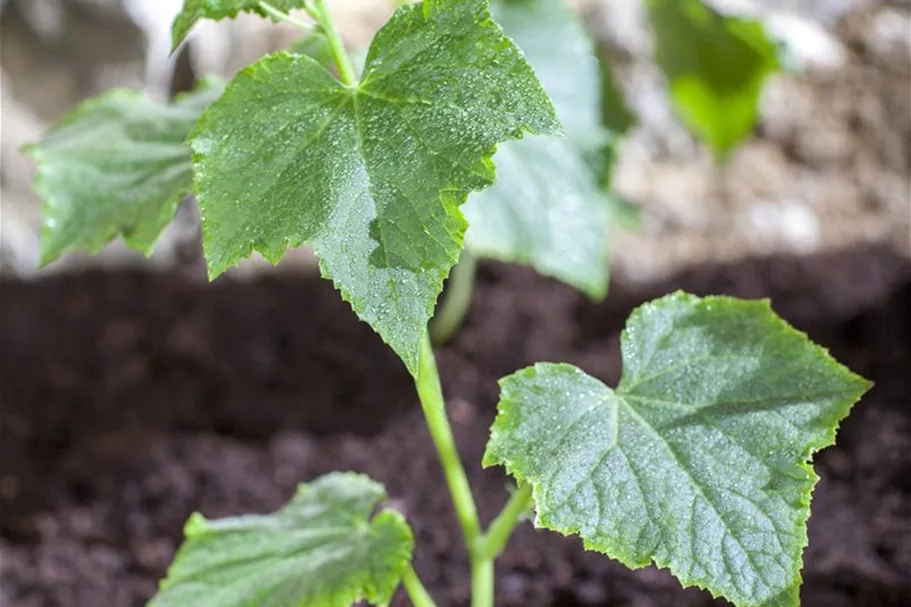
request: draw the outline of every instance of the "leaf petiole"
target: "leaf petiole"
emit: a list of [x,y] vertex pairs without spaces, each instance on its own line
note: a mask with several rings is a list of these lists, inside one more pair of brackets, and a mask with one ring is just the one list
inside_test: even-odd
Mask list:
[[322,27],[329,41],[333,58],[338,70],[340,80],[348,87],[356,87],[358,80],[354,68],[346,51],[339,31],[324,0],[314,0],[314,9],[317,20]]
[[265,1],[259,1],[259,7],[277,21],[284,22],[309,32],[313,29],[314,24],[307,23],[294,18],[287,13],[280,10]]
[[532,486],[524,482],[512,495],[501,512],[491,524],[488,530],[479,543],[478,552],[483,558],[494,560],[500,556],[515,528],[532,505]]
[[414,607],[436,607],[436,604],[418,577],[412,566],[408,566],[402,573],[402,583]]

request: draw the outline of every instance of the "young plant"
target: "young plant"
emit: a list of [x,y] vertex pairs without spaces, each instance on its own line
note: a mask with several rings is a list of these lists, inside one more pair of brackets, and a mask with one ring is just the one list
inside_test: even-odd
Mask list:
[[[495,146],[527,134],[561,134],[557,113],[564,113],[569,143],[529,139],[529,145],[505,144],[500,157],[528,163],[547,156],[564,160],[574,180],[587,151],[574,147],[593,123],[590,116],[554,107],[523,53],[492,18],[487,0],[430,0],[400,8],[376,36],[359,73],[351,64],[324,0],[188,0],[174,27],[175,45],[200,18],[225,18],[247,10],[294,22],[286,11],[301,7],[316,22],[324,60],[331,57],[337,77],[309,55],[277,52],[242,71],[223,91],[210,84],[166,107],[152,106],[135,96],[117,91],[85,105],[32,151],[42,166],[38,188],[46,197],[45,260],[74,247],[95,250],[117,233],[145,247],[185,193],[195,192],[202,208],[205,256],[213,279],[255,250],[276,262],[290,245],[313,244],[323,273],[400,357],[413,377],[430,433],[436,446],[471,563],[471,606],[492,607],[494,600],[494,564],[523,515],[533,508],[536,526],[581,537],[586,546],[638,568],[654,563],[670,569],[686,586],[700,586],[741,606],[790,607],[799,604],[800,568],[814,474],[809,461],[814,452],[833,443],[837,424],[870,386],[773,314],[767,302],[675,294],[643,306],[631,315],[622,339],[624,376],[615,390],[566,364],[538,364],[506,378],[483,464],[504,466],[519,486],[490,526],[483,527],[451,431],[427,326],[445,279],[461,254],[468,224],[462,210],[469,194],[493,184]],[[382,506],[385,490],[372,480],[351,473],[328,475],[301,486],[289,505],[274,514],[209,521],[195,514],[186,526],[186,538],[151,607],[346,607],[361,599],[384,606],[401,584],[417,607],[435,604],[411,565],[415,539],[403,515]],[[498,6],[505,21],[514,10],[553,10],[546,0],[518,0]],[[522,190],[531,201],[550,184]],[[195,121],[187,150],[180,136]]]

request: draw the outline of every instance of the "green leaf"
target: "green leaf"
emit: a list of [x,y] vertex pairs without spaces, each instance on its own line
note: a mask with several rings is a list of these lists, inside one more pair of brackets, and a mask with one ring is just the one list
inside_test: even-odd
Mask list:
[[605,553],[636,569],[653,563],[670,569],[686,586],[697,585],[742,606],[797,607],[802,552],[807,542],[806,528],[811,492],[818,478],[809,464],[812,454],[834,442],[836,426],[871,384],[843,367],[772,312],[767,301],[742,301],[725,297],[700,298],[678,293],[645,305],[631,315],[621,341],[625,371],[616,391],[570,365],[540,364],[501,380],[501,401],[484,460],[485,466],[503,464],[519,481],[533,484],[538,526],[582,537],[587,548]]
[[331,44],[327,35],[323,32],[318,30],[311,33],[303,37],[292,46],[291,51],[298,54],[309,56],[328,71],[334,71],[335,67]]
[[597,172],[602,190],[610,193],[612,217],[616,220],[618,215],[623,216],[627,210],[622,202],[618,200],[611,190],[614,165],[620,151],[624,135],[637,123],[637,117],[628,106],[622,93],[616,86],[612,72],[606,56],[599,55],[600,70],[602,82],[601,93],[601,120],[607,134],[605,143],[599,148],[587,154],[588,162]]
[[613,72],[606,56],[599,54],[599,60],[601,79],[601,120],[603,125],[615,138],[628,132],[637,122],[637,118],[633,110],[629,107],[623,94],[614,81]]
[[643,221],[641,208],[634,203],[622,197],[613,194],[611,197],[612,204],[611,208],[612,218],[617,228],[623,230],[634,232],[642,229]]
[[203,215],[204,246],[211,276],[215,277],[257,249],[267,259],[277,263],[287,247],[313,243],[324,276],[330,277],[361,319],[369,323],[403,360],[411,372],[416,374],[421,342],[444,280],[460,255],[466,223],[459,208],[470,191],[491,185],[495,176],[490,158],[498,142],[522,136],[523,131],[550,133],[560,130],[553,107],[521,53],[490,18],[486,0],[427,0],[422,4],[400,8],[373,40],[359,85],[346,87],[310,58],[280,53],[263,59],[237,75],[222,98],[204,114],[192,138],[197,191]]
[[412,556],[414,540],[410,528],[399,513],[386,509],[371,517],[372,512],[385,497],[383,487],[364,476],[350,473],[333,473],[301,486],[291,502],[276,513],[266,516],[254,515],[210,521],[195,513],[185,527],[186,539],[150,607],[348,607],[361,599],[376,605],[388,605]]
[[503,145],[495,157],[499,176],[495,185],[472,198],[464,209],[471,227],[466,237],[466,246],[476,256],[529,265],[542,274],[556,278],[597,299],[604,298],[607,290],[610,212],[609,201],[599,187],[594,173],[571,143],[565,140],[536,138]]
[[223,85],[208,79],[194,91],[168,104],[158,103],[135,91],[115,90],[83,103],[39,142],[27,147],[26,151],[37,163],[36,192],[44,199],[41,262],[46,265],[68,251],[85,250],[95,253],[119,234],[132,249],[148,254],[163,229],[172,220],[180,200],[192,190],[191,151],[184,141],[204,109],[222,93]]
[[603,140],[600,103],[602,81],[599,72],[599,63],[594,51],[594,44],[581,21],[567,3],[544,0],[500,0],[491,4],[494,19],[521,49],[552,101],[562,122],[567,138],[583,148],[598,147]]
[[[240,12],[255,13],[264,17],[271,16],[262,8],[260,0],[185,0],[183,8],[172,24],[172,48],[176,49],[191,31],[198,21],[205,19],[218,20],[236,17]],[[268,0],[268,4],[279,11],[286,13],[296,9],[304,8],[308,0]]]
[[699,0],[649,0],[650,18],[656,37],[656,60],[669,80],[670,92],[678,113],[688,128],[712,146],[718,158],[725,158],[740,141],[750,135],[758,119],[760,94],[765,79],[779,69],[776,45],[768,38],[759,22],[720,14]]
[[466,247],[476,255],[508,262],[528,264],[541,273],[561,280],[596,298],[604,297],[607,287],[610,204],[602,192],[597,173],[586,161],[586,154],[598,154],[607,137],[601,122],[601,78],[592,43],[579,20],[566,3],[549,0],[514,0],[494,3],[496,20],[522,49],[554,103],[567,134],[567,139],[533,137],[501,145],[495,158],[498,180],[492,187],[471,197],[464,211],[471,227],[466,236]]

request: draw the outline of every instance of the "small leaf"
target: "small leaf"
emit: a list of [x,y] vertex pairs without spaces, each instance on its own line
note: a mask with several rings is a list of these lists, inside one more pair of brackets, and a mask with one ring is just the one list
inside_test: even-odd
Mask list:
[[650,17],[656,37],[656,59],[669,81],[670,91],[678,113],[686,126],[712,147],[719,158],[725,158],[737,144],[751,133],[758,119],[760,94],[765,79],[779,69],[777,46],[768,38],[759,22],[720,14],[700,0],[649,0]]
[[[205,19],[218,20],[236,17],[240,12],[256,13],[264,17],[270,16],[262,7],[260,0],[185,0],[182,10],[175,19],[172,26],[172,48],[176,49],[191,31],[198,21]],[[306,5],[307,0],[268,0],[268,4],[274,8],[285,13],[302,8]]]
[[372,517],[373,510],[386,498],[383,487],[362,475],[333,473],[301,486],[293,500],[278,512],[267,516],[254,515],[210,521],[195,513],[186,526],[186,539],[150,607],[348,607],[361,599],[376,605],[388,604],[412,555],[414,541],[410,528],[399,513],[387,509]]
[[817,480],[809,461],[813,453],[834,443],[836,426],[871,384],[843,367],[774,314],[766,301],[741,301],[725,297],[698,298],[679,293],[640,307],[630,318],[621,340],[625,372],[616,391],[570,365],[540,364],[501,380],[501,401],[484,460],[485,466],[502,464],[518,481],[532,483],[537,511],[536,525],[566,534],[579,534],[588,548],[605,553],[636,569],[653,563],[670,569],[685,586],[698,585],[741,606],[797,607],[811,492]]
[[596,171],[586,163],[586,154],[598,154],[606,138],[601,121],[601,78],[592,43],[579,20],[566,3],[552,0],[514,0],[494,3],[496,20],[522,49],[554,103],[569,138],[532,137],[501,145],[494,159],[497,166],[497,181],[493,186],[472,196],[464,210],[470,225],[466,238],[466,247],[477,255],[508,262],[528,264],[541,273],[561,280],[596,298],[604,297],[607,287],[610,202],[603,196]]
[[164,228],[172,219],[179,203],[192,189],[191,152],[185,141],[202,111],[222,93],[222,84],[208,79],[195,91],[167,104],[158,103],[135,91],[115,90],[83,103],[39,142],[25,148],[37,163],[36,192],[44,199],[41,262],[46,265],[68,251],[85,250],[94,253],[120,234],[127,245],[147,255]]
[[416,373],[421,342],[445,278],[460,255],[466,222],[459,208],[470,191],[486,187],[495,179],[490,158],[498,142],[522,136],[523,131],[550,133],[560,130],[553,107],[521,53],[490,18],[486,0],[429,0],[399,9],[372,42],[360,84],[347,88],[311,58],[280,53],[263,59],[237,75],[222,98],[205,113],[192,139],[197,190],[203,215],[204,249],[213,278],[256,250],[275,263],[289,246],[313,243],[324,276],[331,278],[352,307],[398,354],[412,373]]

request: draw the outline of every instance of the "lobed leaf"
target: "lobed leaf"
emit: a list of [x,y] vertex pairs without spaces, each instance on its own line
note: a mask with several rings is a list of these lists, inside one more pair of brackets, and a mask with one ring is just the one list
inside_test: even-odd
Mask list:
[[[255,13],[265,17],[270,15],[263,9],[261,0],[184,0],[183,8],[172,23],[172,48],[176,49],[191,31],[198,21],[205,19],[219,20],[236,17],[240,12]],[[268,4],[274,8],[285,13],[306,7],[307,0],[268,0]]]
[[202,208],[205,253],[213,278],[256,250],[275,263],[289,246],[313,243],[324,276],[330,277],[361,319],[366,320],[397,353],[412,373],[416,373],[421,342],[443,282],[461,252],[466,223],[460,209],[470,191],[489,186],[495,178],[491,160],[496,144],[527,132],[550,133],[560,131],[553,107],[519,50],[490,18],[487,0],[429,0],[399,9],[375,37],[368,54],[360,83],[345,87],[312,58],[281,53],[267,57],[237,75],[222,98],[205,113],[191,139],[198,197]]
[[765,301],[741,301],[725,297],[699,298],[679,293],[645,305],[632,314],[621,340],[625,372],[615,391],[571,365],[539,364],[501,380],[501,401],[484,460],[485,466],[502,465],[521,482],[532,483],[537,512],[536,525],[566,534],[580,534],[587,548],[606,553],[634,569],[653,563],[670,569],[685,586],[698,585],[741,606],[796,607],[799,603],[800,572],[811,494],[817,478],[809,462],[813,453],[833,443],[837,425],[871,384],[835,362],[826,352],[777,317]]
[[656,60],[668,78],[671,95],[679,115],[688,128],[713,147],[717,157],[724,158],[745,138],[751,133],[758,119],[760,94],[766,78],[780,69],[777,46],[767,37],[760,22],[720,14],[701,0],[649,0],[650,19],[656,36]]
[[197,514],[190,519],[185,529],[186,539],[150,607],[348,607],[361,599],[375,605],[387,605],[400,582],[402,573],[410,562],[414,543],[412,532],[402,516],[393,510],[383,510],[372,517],[373,511],[385,497],[383,487],[363,475],[333,473],[301,486],[291,502],[276,513],[266,516],[246,516],[210,521]]
[[494,3],[496,20],[521,48],[553,101],[567,134],[567,138],[532,137],[503,144],[495,157],[498,178],[493,186],[472,196],[464,210],[470,226],[466,236],[466,247],[477,255],[509,262],[528,264],[543,274],[555,277],[597,298],[604,297],[607,288],[610,202],[602,190],[598,173],[586,162],[586,155],[598,155],[608,136],[601,123],[602,79],[592,43],[580,21],[566,3],[549,0],[514,0]]
[[191,152],[185,141],[201,113],[223,90],[221,83],[208,79],[194,91],[168,104],[154,102],[141,93],[127,90],[114,90],[83,103],[39,142],[26,147],[26,151],[37,163],[36,192],[44,199],[41,256],[41,264],[47,264],[69,251],[84,250],[95,253],[119,234],[132,249],[148,254],[163,229],[172,220],[181,199],[192,190]]

